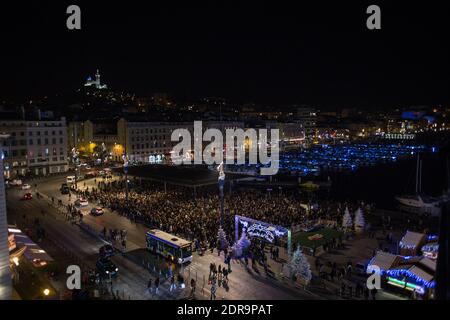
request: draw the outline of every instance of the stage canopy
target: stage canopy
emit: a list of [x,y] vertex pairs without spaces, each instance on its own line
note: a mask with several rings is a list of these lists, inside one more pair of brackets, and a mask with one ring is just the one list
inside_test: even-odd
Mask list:
[[[218,184],[218,171],[210,170],[205,166],[183,165],[179,166],[157,165],[143,165],[141,166],[130,166],[128,169],[128,176],[165,183],[193,188],[198,187]],[[231,181],[247,177],[243,175],[226,173],[226,181]],[[116,168],[115,171],[119,173],[123,173],[123,168]]]

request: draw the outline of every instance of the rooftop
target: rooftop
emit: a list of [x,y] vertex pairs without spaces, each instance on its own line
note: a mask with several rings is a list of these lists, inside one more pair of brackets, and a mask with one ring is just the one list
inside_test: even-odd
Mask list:
[[426,235],[422,233],[419,233],[408,231],[407,232],[400,242],[400,246],[403,247],[414,247],[414,248],[421,244],[425,239],[426,237]]
[[[196,187],[213,185],[218,183],[218,172],[210,170],[203,166],[185,165],[177,166],[155,165],[144,165],[140,166],[131,166],[128,171],[128,175],[144,179],[162,182],[166,182],[170,184],[188,187]],[[234,180],[245,176],[243,176],[236,174],[226,174],[226,180]],[[114,169],[117,171],[122,172],[122,168]]]

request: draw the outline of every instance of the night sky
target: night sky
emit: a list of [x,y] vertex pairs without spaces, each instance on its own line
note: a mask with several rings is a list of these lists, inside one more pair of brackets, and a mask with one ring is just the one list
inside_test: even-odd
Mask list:
[[[167,92],[181,99],[187,99],[206,96],[222,96],[238,103],[253,102],[269,105],[308,103],[326,108],[351,107],[370,108],[428,104],[450,104],[450,58],[448,24],[450,13],[442,1],[413,2],[407,1],[374,2],[326,1],[305,1],[312,4],[246,2],[246,5],[224,2],[220,5],[189,1],[190,5],[181,2],[131,1],[92,1],[88,2],[40,1],[25,2],[2,7],[0,14],[1,63],[0,76],[0,98],[23,99],[32,96],[52,95],[77,89],[99,67],[104,82],[114,89],[134,92],[140,95],[150,95],[154,92]],[[82,31],[69,31],[66,27],[66,9],[69,4],[79,4],[82,11]],[[366,7],[371,4],[378,4],[382,11],[382,30],[371,31],[366,28]]]

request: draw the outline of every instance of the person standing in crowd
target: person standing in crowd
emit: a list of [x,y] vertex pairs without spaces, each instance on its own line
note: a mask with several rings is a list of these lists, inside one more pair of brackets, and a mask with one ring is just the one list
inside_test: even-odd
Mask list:
[[216,292],[217,288],[215,282],[213,282],[211,288],[211,293],[210,300],[215,300],[216,298]]
[[372,300],[376,300],[377,289],[374,287],[375,288],[371,289],[371,292]]
[[225,268],[224,267],[222,271],[223,275],[223,279],[227,281],[228,281],[228,270]]
[[196,282],[192,277],[191,282],[191,296],[193,297],[195,294],[196,286]]
[[158,294],[159,290],[159,287],[160,279],[158,276],[155,280],[155,284],[154,282],[155,288],[155,294]]
[[148,282],[147,288],[149,293],[152,294],[152,279],[150,278]]
[[210,280],[213,273],[214,266],[212,262],[211,261],[210,266],[209,278]]
[[175,278],[173,275],[170,279],[170,287],[169,291],[171,292],[176,289]]
[[365,300],[368,300],[369,298],[369,290],[366,286],[364,289],[364,296]]

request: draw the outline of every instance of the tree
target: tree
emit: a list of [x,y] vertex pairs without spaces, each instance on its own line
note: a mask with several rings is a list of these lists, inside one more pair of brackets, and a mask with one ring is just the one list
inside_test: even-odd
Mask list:
[[364,214],[361,208],[358,208],[356,212],[355,213],[355,230],[362,232],[365,228],[365,221]]
[[307,282],[308,282],[312,279],[312,275],[310,265],[306,257],[302,252],[300,248],[300,246],[298,246],[291,259],[289,263],[288,262],[288,267],[290,274],[291,277],[301,278]]
[[348,207],[346,207],[345,210],[344,217],[343,215],[342,227],[348,229],[350,229],[353,225],[352,218],[349,211]]

